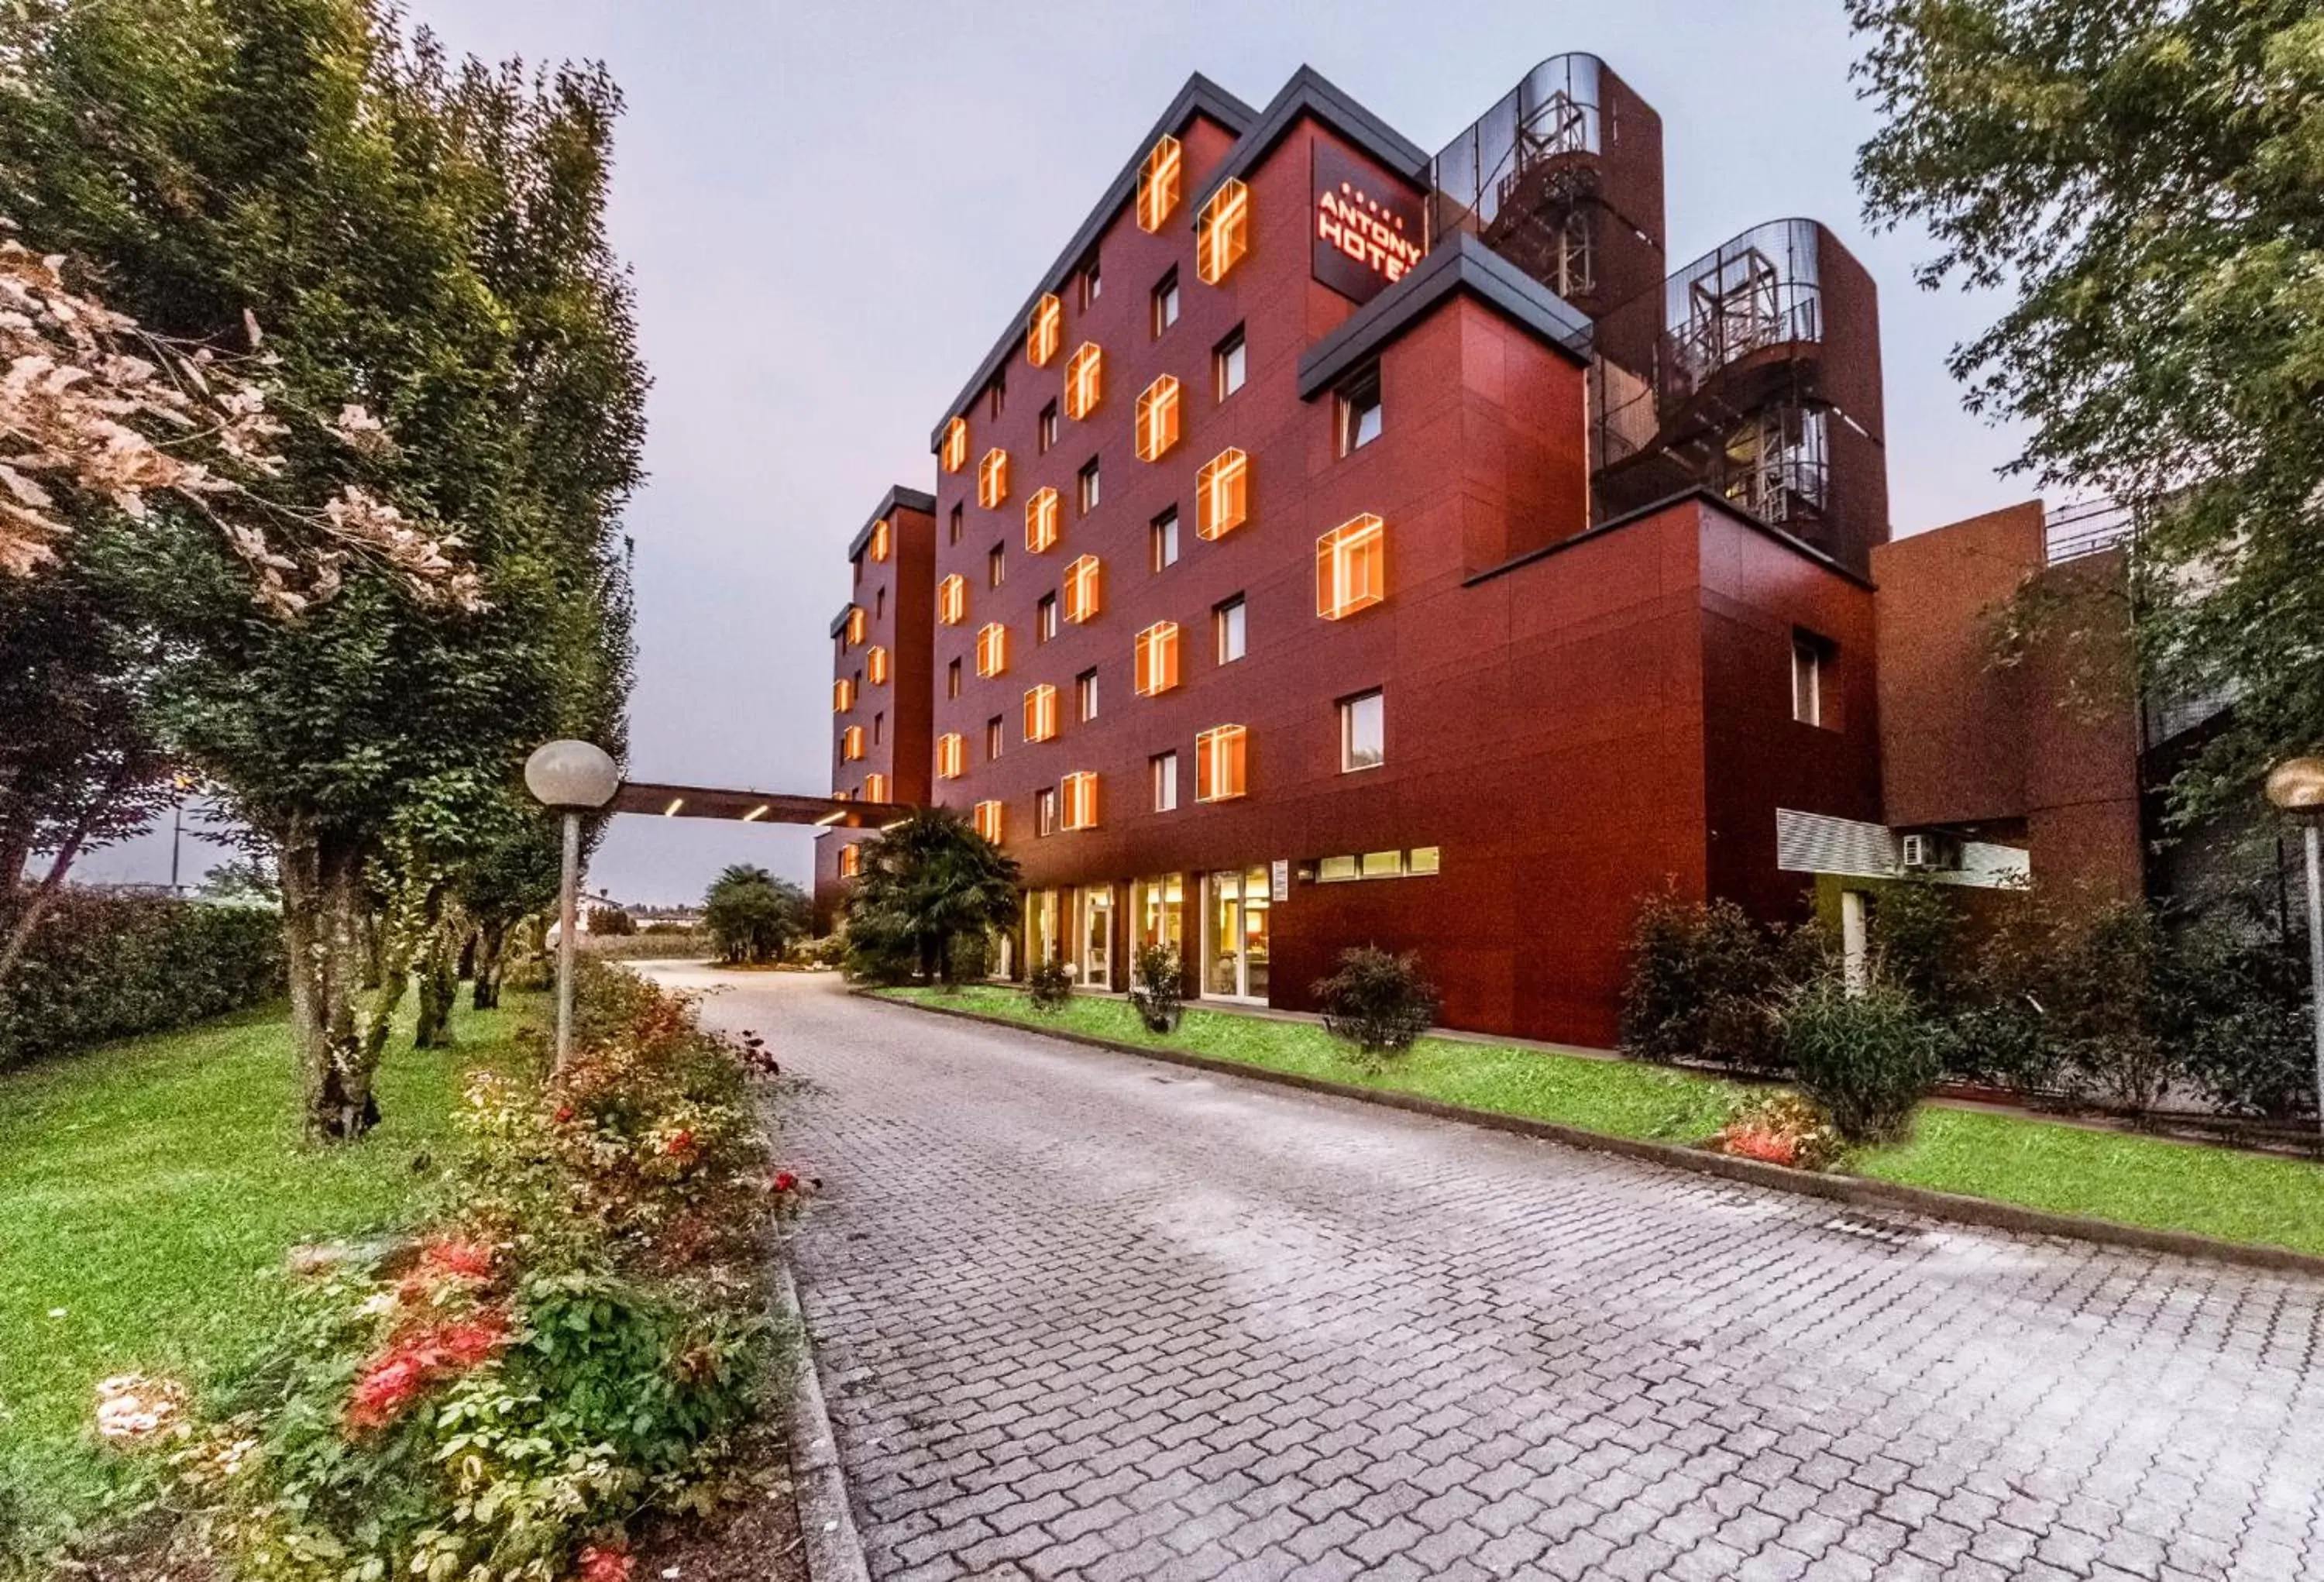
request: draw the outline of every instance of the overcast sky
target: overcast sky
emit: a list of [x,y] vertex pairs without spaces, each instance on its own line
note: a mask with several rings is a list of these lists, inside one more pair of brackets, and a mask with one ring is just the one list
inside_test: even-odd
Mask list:
[[[1447,143],[1544,57],[1572,50],[1599,53],[1663,116],[1673,266],[1760,220],[1800,214],[1826,221],[1869,268],[1882,293],[1888,451],[1895,528],[1907,533],[2025,496],[2023,482],[1996,476],[2014,442],[1962,412],[1943,356],[1984,325],[1992,304],[1914,288],[1911,267],[1930,250],[1919,234],[1867,235],[1850,174],[1854,152],[1873,124],[1847,77],[1853,53],[1837,0],[1408,1],[931,4],[835,0],[407,0],[456,52],[605,60],[626,94],[609,220],[614,245],[634,269],[642,350],[652,375],[647,484],[632,505],[641,654],[632,728],[632,773],[641,779],[821,792],[828,789],[828,619],[845,599],[844,547],[891,483],[934,488],[927,433],[1154,118],[1194,69],[1258,106],[1304,61],[1426,149]],[[634,817],[614,821],[590,881],[639,902],[693,900],[724,863],[751,860],[806,881],[812,841],[801,831]],[[90,878],[166,879],[167,829],[85,865]],[[188,847],[188,883],[216,858]]]

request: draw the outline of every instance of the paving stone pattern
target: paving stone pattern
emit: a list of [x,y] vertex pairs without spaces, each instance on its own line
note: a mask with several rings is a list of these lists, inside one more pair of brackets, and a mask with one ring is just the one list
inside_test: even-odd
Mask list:
[[1853,1210],[1365,1106],[1286,1092],[841,996],[824,979],[763,979],[713,1000],[716,1019],[764,1031],[788,1068],[817,1086],[791,1110],[786,1149],[826,1181],[797,1247],[805,1296],[875,1578],[1129,1577],[2324,1578],[2324,1282]]

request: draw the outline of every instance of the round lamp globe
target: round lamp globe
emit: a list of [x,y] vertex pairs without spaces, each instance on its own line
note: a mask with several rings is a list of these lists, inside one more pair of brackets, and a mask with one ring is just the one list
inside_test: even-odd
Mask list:
[[576,740],[557,740],[537,747],[526,763],[524,776],[527,788],[536,799],[549,808],[571,811],[584,811],[602,808],[614,797],[621,784],[619,769],[609,754],[593,744]]
[[2324,758],[2306,757],[2289,760],[2278,764],[2268,775],[2265,786],[2267,798],[2274,806],[2286,811],[2311,815],[2324,814]]

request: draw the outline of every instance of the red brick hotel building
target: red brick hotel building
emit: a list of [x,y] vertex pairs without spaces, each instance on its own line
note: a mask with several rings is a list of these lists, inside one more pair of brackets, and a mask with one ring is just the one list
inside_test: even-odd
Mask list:
[[[1258,111],[1196,76],[1158,119],[936,428],[934,495],[895,488],[849,546],[855,587],[835,624],[835,790],[864,799],[957,807],[1022,863],[1028,895],[1010,967],[1055,952],[1090,986],[1123,988],[1138,941],[1177,943],[1200,995],[1296,1008],[1349,943],[1419,951],[1451,1025],[1601,1044],[1613,1038],[1627,930],[1641,897],[1665,884],[1790,916],[1817,885],[1878,878],[1901,847],[1884,789],[1881,550],[1888,538],[1876,293],[1863,269],[1812,221],[1766,224],[1674,271],[1665,256],[1660,117],[1600,61],[1554,58],[1434,157],[1307,69]],[[1904,570],[1915,614],[1912,650],[1894,661],[1904,708],[1946,717],[1959,742],[1914,793],[1933,851],[1970,877],[2026,866],[2052,810],[1987,716],[2022,708],[1963,669],[1987,587],[1934,535]],[[2136,769],[2108,734],[2095,782],[2055,793],[2075,818],[2074,861],[2136,876]],[[1962,541],[1970,564],[2041,570],[2039,510]],[[817,900],[828,915],[853,869],[853,831],[818,842]]]

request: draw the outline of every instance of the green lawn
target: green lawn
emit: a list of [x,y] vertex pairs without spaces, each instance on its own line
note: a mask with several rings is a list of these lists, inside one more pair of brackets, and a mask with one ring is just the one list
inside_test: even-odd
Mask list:
[[[2324,1254],[2324,1169],[2300,1161],[2006,1115],[1932,1107],[1924,1109],[1912,1140],[1858,1156],[1854,1169],[1882,1180],[2056,1211]],[[1056,1018],[1038,1016],[1018,991],[978,986],[950,996],[931,989],[891,989],[894,997],[966,1009],[1136,1044],[1160,1045],[1262,1068],[1419,1095],[1439,1101],[1632,1138],[1688,1143],[1706,1138],[1722,1124],[1736,1087],[1714,1079],[1649,1065],[1457,1041],[1426,1039],[1379,1077],[1368,1077],[1315,1025],[1189,1009],[1180,1032],[1167,1038],[1147,1032],[1126,1001],[1076,997]]]
[[255,1013],[63,1058],[0,1078],[0,1561],[8,1552],[12,1495],[18,1549],[92,1519],[134,1494],[134,1470],[89,1437],[95,1381],[119,1371],[161,1372],[200,1384],[245,1363],[272,1330],[284,1253],[300,1241],[389,1226],[418,1213],[433,1175],[414,1164],[448,1145],[463,1070],[513,1055],[512,1033],[530,1009],[527,997],[512,995],[509,1011],[460,1013],[454,1050],[418,1052],[399,1034],[378,1078],[383,1124],[365,1143],[332,1151],[299,1142],[296,1081],[286,1021],[280,1013]]

